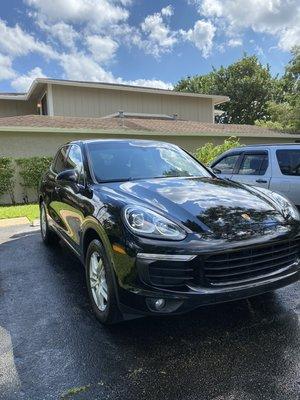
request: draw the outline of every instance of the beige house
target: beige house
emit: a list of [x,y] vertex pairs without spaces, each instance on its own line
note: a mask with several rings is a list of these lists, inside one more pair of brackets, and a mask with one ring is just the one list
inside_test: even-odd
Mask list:
[[[0,155],[15,158],[39,156],[53,156],[60,145],[69,141],[90,138],[144,138],[172,142],[192,152],[207,142],[219,144],[232,135],[238,137],[242,144],[285,142],[300,142],[300,135],[282,133],[253,126],[214,123],[214,106],[229,100],[226,96],[215,96],[175,92],[166,90],[100,83],[75,82],[45,79],[36,79],[27,94],[0,94]],[[16,202],[22,202],[23,190],[17,179],[15,191]],[[0,203],[10,203],[10,197],[5,195],[0,198]]]
[[[6,156],[17,158],[40,156],[53,156],[58,146],[69,141],[90,138],[140,138],[165,141],[174,143],[191,152],[208,142],[219,144],[229,137],[234,136],[238,137],[242,144],[285,142],[300,142],[300,135],[282,133],[254,126],[205,123],[194,121],[176,120],[166,116],[153,116],[117,114],[116,116],[101,118],[91,118],[48,116],[31,115],[0,118],[0,156]],[[22,188],[17,182],[15,194],[17,202],[22,202],[23,195]],[[1,196],[0,203],[11,202],[8,196]]]
[[173,116],[179,119],[214,123],[214,106],[230,100],[227,96],[221,96],[176,92],[175,91],[116,84],[70,81],[50,79],[35,79],[28,92],[23,94],[0,94],[0,116],[10,116],[36,114],[55,116],[80,117],[90,117],[94,118],[108,116],[122,110],[126,113],[165,115]]

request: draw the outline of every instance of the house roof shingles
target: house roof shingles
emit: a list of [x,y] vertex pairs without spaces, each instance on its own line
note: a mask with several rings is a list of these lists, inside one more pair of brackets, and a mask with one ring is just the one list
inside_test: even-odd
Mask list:
[[81,130],[93,130],[97,131],[102,130],[109,131],[133,131],[162,133],[167,135],[170,134],[187,135],[208,134],[224,136],[224,135],[278,137],[294,138],[300,139],[300,134],[290,134],[252,125],[222,124],[204,123],[195,121],[158,119],[152,118],[137,118],[132,117],[120,118],[119,117],[105,118],[67,117],[57,116],[24,115],[26,116],[0,117],[0,130],[4,128],[36,128],[41,128],[41,130],[49,128],[60,130],[60,129]]

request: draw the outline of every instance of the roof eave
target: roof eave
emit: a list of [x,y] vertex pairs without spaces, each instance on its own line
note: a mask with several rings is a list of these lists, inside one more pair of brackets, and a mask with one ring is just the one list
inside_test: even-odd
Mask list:
[[32,83],[27,93],[21,97],[20,95],[15,95],[7,96],[2,97],[0,93],[0,99],[4,99],[15,100],[28,100],[38,85],[44,84],[48,84],[68,86],[73,86],[103,89],[106,90],[117,90],[135,92],[142,92],[152,94],[158,94],[174,96],[186,97],[203,98],[212,99],[214,105],[220,104],[229,101],[229,97],[225,96],[193,93],[173,91],[171,90],[138,86],[117,84],[100,82],[99,83],[93,82],[89,82],[71,81],[55,79],[40,78],[36,78]]

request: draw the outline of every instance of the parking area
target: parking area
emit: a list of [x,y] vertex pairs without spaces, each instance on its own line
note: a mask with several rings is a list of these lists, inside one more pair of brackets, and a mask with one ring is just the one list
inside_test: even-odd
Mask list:
[[21,226],[0,229],[0,400],[94,399],[133,400],[137,399],[224,400],[295,400],[300,398],[300,283],[257,298],[202,308],[183,316],[140,319],[107,328],[100,325],[94,317],[89,304],[84,279],[84,270],[77,260],[65,247],[59,246],[55,249],[48,249],[43,245],[37,228]]

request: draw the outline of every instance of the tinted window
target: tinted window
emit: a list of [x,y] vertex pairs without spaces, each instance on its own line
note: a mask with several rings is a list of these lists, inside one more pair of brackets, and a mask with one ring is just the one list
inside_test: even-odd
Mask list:
[[127,142],[123,141],[117,142],[92,142],[88,144],[88,148],[93,170],[97,180],[117,180],[140,179],[174,177],[201,176],[211,177],[211,175],[197,162],[182,150],[176,146],[161,143],[149,142]]
[[213,169],[215,169],[221,171],[221,173],[226,174],[231,174],[233,171],[236,163],[239,157],[239,154],[235,154],[237,155],[232,155],[225,157],[220,161],[216,164],[214,165]]
[[66,160],[66,169],[76,169],[78,173],[80,178],[79,179],[80,183],[83,183],[83,166],[82,155],[80,147],[77,145],[72,145],[68,153]]
[[52,168],[54,172],[58,174],[59,173],[66,169],[67,169],[66,164],[66,154],[68,147],[66,146],[64,147],[62,147],[58,152],[54,161],[53,167]]
[[238,174],[243,175],[264,175],[267,169],[268,165],[268,155],[266,154],[245,154],[239,170]]
[[277,150],[276,152],[277,158],[282,174],[287,175],[289,175],[300,176],[300,150]]

